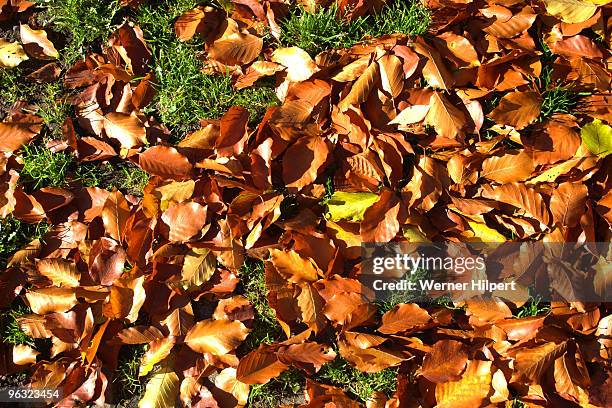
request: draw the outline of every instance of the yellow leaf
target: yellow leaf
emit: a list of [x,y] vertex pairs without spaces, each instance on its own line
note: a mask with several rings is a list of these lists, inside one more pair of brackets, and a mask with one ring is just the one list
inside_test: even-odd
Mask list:
[[19,65],[21,62],[29,59],[22,46],[17,42],[9,42],[3,39],[0,39],[0,68],[13,68]]
[[580,23],[585,21],[592,17],[597,10],[597,6],[592,1],[578,0],[544,0],[547,12],[566,23]]
[[526,184],[535,184],[545,182],[553,182],[560,176],[568,172],[578,164],[583,158],[575,158],[561,163],[545,171],[536,177],[531,179],[526,182]]
[[143,376],[149,373],[153,369],[154,365],[160,362],[168,356],[174,345],[174,337],[167,337],[169,338],[158,339],[151,342],[147,351],[142,357],[139,372],[139,376]]
[[326,222],[328,228],[334,231],[335,238],[346,243],[347,247],[351,248],[354,247],[358,247],[361,245],[362,241],[359,234],[356,234],[341,227],[341,226],[330,220]]
[[582,127],[581,132],[582,141],[593,154],[603,157],[605,157],[612,152],[612,127],[604,123],[599,119],[594,119],[592,122]]
[[160,210],[166,211],[171,204],[184,202],[191,198],[193,194],[195,186],[195,180],[188,180],[183,182],[175,181],[159,187],[154,190],[161,194]]
[[188,290],[199,286],[208,281],[215,271],[216,267],[216,259],[209,249],[205,248],[192,248],[191,250],[184,258],[182,273],[182,279],[181,284],[184,290]]
[[496,230],[489,227],[483,223],[479,223],[468,220],[468,223],[474,234],[474,236],[478,241],[487,243],[504,242],[508,240]]
[[409,225],[404,225],[402,228],[402,234],[409,242],[422,243],[427,243],[431,242],[417,227]]
[[168,363],[167,363],[157,372],[152,376],[146,386],[145,394],[138,404],[138,408],[173,408],[176,406],[176,402],[179,390],[179,379],[177,374],[173,371]]
[[344,220],[356,222],[361,221],[366,210],[371,206],[378,201],[379,197],[377,194],[366,192],[335,192],[327,203],[328,209],[326,217],[332,221],[337,221]]

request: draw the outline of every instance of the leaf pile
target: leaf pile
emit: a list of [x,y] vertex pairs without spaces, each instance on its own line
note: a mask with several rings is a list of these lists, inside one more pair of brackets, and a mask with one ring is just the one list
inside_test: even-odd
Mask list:
[[[78,184],[29,190],[20,183],[23,147],[40,141],[44,120],[24,100],[14,104],[0,123],[1,183],[0,215],[29,223],[48,222],[51,229],[13,254],[0,278],[3,309],[20,299],[33,311],[17,319],[20,329],[33,339],[50,339],[50,348],[2,344],[2,372],[27,368],[31,386],[62,389],[61,407],[108,401],[121,347],[146,343],[138,374],[148,379],[140,407],[218,407],[242,406],[248,403],[250,389],[293,369],[306,378],[303,407],[360,406],[351,394],[318,378],[323,366],[340,357],[364,374],[397,367],[397,390],[394,394],[374,393],[367,406],[479,407],[519,400],[530,406],[609,406],[611,320],[608,305],[558,302],[545,315],[514,317],[524,303],[502,298],[469,301],[456,308],[400,303],[383,313],[359,281],[361,242],[392,242],[541,240],[547,242],[610,242],[612,219],[612,139],[610,13],[601,0],[427,1],[433,23],[425,36],[409,36],[391,33],[342,49],[330,49],[313,56],[298,47],[277,45],[291,7],[285,2],[271,0],[223,2],[198,6],[173,22],[178,40],[201,39],[204,72],[231,76],[236,89],[251,87],[261,78],[272,78],[281,105],[269,108],[257,126],[250,127],[248,109],[234,105],[219,119],[201,120],[199,129],[172,145],[172,132],[147,111],[156,94],[156,73],[150,69],[153,53],[141,29],[128,17],[97,51],[63,70],[55,61],[60,55],[46,30],[27,23],[30,1],[0,1],[0,21],[18,21],[20,40],[0,40],[0,66],[6,69],[33,63],[31,76],[43,81],[62,75],[73,114],[64,121],[59,138],[45,141],[48,149],[74,154],[80,162],[128,161],[151,175],[142,197]],[[243,346],[261,318],[242,290],[239,269],[253,259],[264,262],[267,299],[284,336],[250,350]],[[339,1],[336,8],[347,24],[361,16],[379,12],[384,2]],[[610,288],[609,255],[591,268],[602,294]],[[573,95],[567,111],[556,110],[551,98],[562,90]],[[138,8],[140,1],[122,1],[124,7]]]

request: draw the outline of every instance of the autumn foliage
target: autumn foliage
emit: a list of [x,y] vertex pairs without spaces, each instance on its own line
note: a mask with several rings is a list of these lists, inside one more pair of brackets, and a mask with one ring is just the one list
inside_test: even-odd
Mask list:
[[[396,369],[396,393],[373,392],[367,407],[464,407],[525,405],[609,407],[612,326],[608,303],[555,302],[541,314],[516,317],[525,302],[499,297],[447,304],[399,303],[383,310],[360,282],[362,242],[494,242],[536,240],[548,242],[610,242],[612,219],[612,117],[610,31],[612,16],[605,0],[553,0],[427,1],[432,20],[427,34],[366,37],[350,48],[328,49],[316,55],[278,42],[291,5],[281,0],[238,0],[197,6],[174,21],[174,32],[179,41],[201,40],[202,69],[210,75],[230,75],[237,92],[264,79],[273,80],[280,105],[269,108],[254,127],[246,107],[232,106],[221,118],[201,120],[198,128],[179,141],[168,127],[147,111],[157,92],[157,73],[150,68],[154,53],[140,27],[128,16],[98,51],[66,68],[54,64],[60,53],[44,29],[27,18],[33,4],[19,0],[0,0],[0,20],[19,25],[20,41],[0,40],[0,67],[7,69],[26,63],[41,82],[61,75],[73,114],[64,121],[59,136],[45,147],[75,155],[79,164],[118,159],[134,164],[151,176],[141,197],[79,184],[30,190],[20,183],[23,147],[38,141],[45,123],[25,100],[14,103],[0,124],[0,215],[32,224],[44,221],[52,226],[46,234],[12,253],[0,278],[1,308],[24,302],[32,311],[18,318],[19,329],[36,340],[50,339],[47,347],[1,344],[2,374],[26,370],[30,386],[62,389],[61,407],[109,402],[122,346],[146,344],[138,372],[148,382],[139,407],[227,407],[247,405],[250,390],[294,369],[304,378],[303,407],[355,407],[365,402],[317,377],[322,367],[340,357],[364,374]],[[245,294],[243,264],[263,261],[266,297],[282,334],[273,341],[246,347],[261,316]],[[385,1],[338,1],[338,17],[347,22],[380,12]],[[589,267],[602,294],[610,290],[610,253]],[[571,93],[567,109],[557,109],[552,94]],[[299,2],[305,13],[330,5],[328,1]],[[138,8],[143,1],[121,1],[126,10]]]

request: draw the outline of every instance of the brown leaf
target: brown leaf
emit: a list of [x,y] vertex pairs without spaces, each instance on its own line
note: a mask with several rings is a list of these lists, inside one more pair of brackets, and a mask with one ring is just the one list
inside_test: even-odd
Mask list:
[[383,89],[396,99],[402,91],[404,83],[404,73],[403,66],[399,58],[393,55],[386,54],[377,61],[379,65],[380,69],[381,84]]
[[436,406],[441,408],[462,407],[478,407],[482,405],[484,400],[491,391],[492,374],[491,373],[492,361],[469,360],[466,368],[461,378],[457,381],[453,381],[437,384],[435,388],[435,397],[437,402]]
[[160,339],[164,337],[162,333],[156,328],[152,326],[134,326],[121,330],[116,336],[119,341],[124,344],[142,344],[149,343],[155,340]]
[[228,18],[225,25],[224,31],[220,38],[214,41],[208,50],[209,57],[226,65],[240,65],[252,62],[261,52],[263,45],[263,40],[259,37],[246,32],[241,32],[236,21]]
[[394,238],[399,231],[400,227],[398,216],[401,204],[399,199],[393,191],[385,188],[380,195],[380,199],[366,210],[360,225],[360,236],[364,242],[388,242]]
[[80,273],[77,269],[76,265],[71,262],[61,259],[43,259],[37,262],[37,268],[39,273],[51,280],[54,285],[68,287],[75,287],[79,285],[80,277]]
[[454,84],[454,80],[444,63],[439,53],[432,47],[421,37],[419,35],[414,45],[416,52],[426,57],[427,58],[427,62],[423,68],[422,75],[430,86],[446,90],[451,88]]
[[103,237],[92,245],[89,255],[89,270],[90,274],[94,280],[102,285],[107,286],[112,285],[114,281],[122,275],[126,260],[126,254],[122,247],[115,241],[105,237]]
[[523,181],[530,177],[535,170],[535,166],[531,158],[523,151],[516,153],[508,153],[502,156],[492,156],[484,160],[482,164],[482,168],[481,177],[483,177],[501,184],[510,183],[518,181]]
[[469,320],[474,326],[481,326],[487,323],[494,323],[507,318],[512,317],[512,313],[508,306],[502,301],[498,299],[484,299],[476,298],[466,302],[466,314],[474,317]]
[[108,137],[118,140],[123,148],[127,149],[140,146],[146,143],[146,129],[140,120],[136,116],[117,112],[112,112],[104,115],[104,128]]
[[236,377],[240,382],[247,384],[265,384],[271,379],[276,377],[289,368],[287,365],[280,361],[275,352],[271,347],[262,343],[258,348],[252,351],[241,359],[237,368]]
[[28,116],[17,122],[0,122],[0,151],[12,153],[13,152],[20,149],[23,145],[28,145],[40,131],[42,127],[42,119],[29,114]]
[[577,59],[588,58],[595,59],[604,57],[601,51],[593,41],[587,37],[582,35],[577,35],[551,44],[551,49],[554,53],[571,58],[579,58]]
[[442,383],[450,381],[454,381],[459,379],[468,361],[467,347],[463,343],[453,340],[439,340],[433,346],[432,350],[424,358],[421,374],[429,380],[435,383]]
[[521,130],[531,123],[539,116],[542,102],[542,98],[537,92],[531,91],[524,92],[514,91],[503,96],[499,104],[489,115],[496,122],[501,125],[511,125],[517,130]]
[[299,190],[311,184],[315,181],[328,159],[330,149],[325,138],[318,136],[309,137],[308,136],[299,139],[287,149],[283,157],[283,179],[287,187],[295,188]]
[[168,237],[170,241],[179,242],[188,241],[202,231],[206,223],[207,208],[195,202],[192,201],[173,204],[162,214],[162,219],[169,229],[169,233]]
[[270,252],[272,263],[280,275],[294,283],[304,283],[313,282],[318,279],[319,271],[313,261],[303,258],[296,252],[292,250],[285,251],[276,249],[271,249]]
[[125,228],[127,220],[130,215],[130,211],[129,204],[122,193],[118,191],[116,191],[109,194],[102,210],[101,216],[103,221],[104,226],[109,236],[119,242],[121,242],[125,237]]
[[287,48],[279,48],[274,51],[271,58],[272,62],[280,64],[286,67],[287,73],[287,80],[291,82],[300,82],[305,81],[311,77],[318,69],[317,66],[307,52],[297,47],[289,47]]
[[77,300],[75,290],[72,288],[59,288],[52,287],[48,288],[31,289],[25,294],[28,304],[34,313],[41,315],[54,312],[65,312],[69,310],[77,304]]
[[219,136],[215,142],[215,146],[220,156],[236,156],[242,154],[247,137],[247,128],[249,116],[249,112],[245,108],[238,106],[232,106],[223,116],[220,121],[220,132]]
[[286,347],[281,347],[276,354],[281,362],[303,370],[309,373],[313,374],[319,371],[323,365],[335,359],[336,353],[330,348],[314,342],[306,342],[299,344],[293,344]]
[[324,302],[323,300],[315,288],[309,284],[302,284],[300,293],[297,297],[297,303],[302,316],[302,322],[306,324],[316,334],[322,331],[327,326],[327,321],[323,313]]
[[550,209],[553,219],[557,225],[568,227],[572,227],[576,225],[586,210],[585,204],[587,199],[588,191],[587,187],[583,184],[566,182],[561,184],[554,190],[550,200]]
[[136,321],[139,312],[146,298],[146,293],[143,285],[144,281],[144,275],[138,275],[135,267],[130,273],[126,273],[114,282],[113,286],[111,286],[109,301],[105,306],[104,315],[111,318],[121,319],[125,319],[130,322]]
[[496,326],[501,327],[506,333],[509,340],[514,341],[525,341],[534,337],[543,326],[546,316],[533,316],[535,317],[515,318],[505,319],[496,323]]
[[216,356],[222,356],[237,348],[240,344],[247,336],[250,330],[240,321],[216,320],[209,320],[200,321],[185,335],[185,343],[193,350],[200,353],[210,353]]
[[559,344],[552,342],[548,342],[532,348],[522,348],[517,351],[515,357],[515,371],[513,375],[512,381],[524,381],[528,384],[533,384],[538,382],[540,378],[553,362],[566,351],[568,343],[565,341]]
[[408,304],[399,304],[384,314],[382,318],[382,324],[378,329],[379,332],[386,334],[394,334],[402,332],[409,331],[427,326],[431,319],[429,313],[414,303],[410,303]]
[[193,167],[189,160],[175,148],[170,146],[157,145],[147,149],[147,150],[139,155],[139,166],[148,173],[154,175],[169,179],[181,180],[186,178],[192,173]]
[[109,144],[93,137],[82,137],[77,140],[77,150],[80,161],[90,161],[105,160],[117,156],[115,149]]
[[47,37],[47,33],[43,30],[33,30],[26,24],[20,24],[20,34],[21,40],[27,53],[32,56],[39,59],[56,59],[60,56],[53,44]]
[[433,126],[439,134],[444,137],[454,139],[461,135],[463,130],[467,123],[467,118],[463,111],[455,106],[440,92],[435,92],[431,95],[430,104],[430,108],[425,118],[424,123]]
[[485,32],[499,38],[511,38],[527,31],[533,24],[537,16],[529,6],[523,7],[525,8],[518,13],[513,15],[512,11],[500,5],[493,5],[493,6],[480,10],[485,17],[494,19],[491,24],[484,28]]
[[494,187],[486,186],[483,190],[482,197],[493,199],[503,203],[507,203],[517,208],[517,213],[526,216],[533,218],[539,221],[544,225],[548,225],[550,217],[548,208],[541,195],[533,189],[528,187],[523,184],[515,183],[512,183]]
[[200,28],[201,23],[205,16],[205,11],[201,8],[195,8],[195,9],[187,11],[176,20],[174,24],[174,28],[177,36],[180,41],[187,41],[191,39],[196,33]]
[[370,93],[374,88],[375,83],[379,78],[379,65],[375,63],[371,63],[361,76],[353,83],[350,91],[346,97],[340,101],[338,106],[341,111],[346,111],[352,105],[359,105],[367,99]]

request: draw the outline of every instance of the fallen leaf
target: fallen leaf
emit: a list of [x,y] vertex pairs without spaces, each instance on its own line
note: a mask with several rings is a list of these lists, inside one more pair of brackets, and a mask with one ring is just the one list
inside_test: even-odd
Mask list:
[[0,39],[0,68],[13,68],[18,66],[22,62],[29,59],[22,46],[17,42],[9,42],[3,39]]
[[541,96],[536,92],[532,91],[522,92],[516,91],[504,95],[496,108],[488,115],[500,125],[511,125],[517,130],[521,130],[534,121],[539,116],[541,108],[542,100]]
[[455,381],[461,379],[461,374],[464,370],[468,361],[467,347],[461,342],[453,340],[439,340],[434,345],[431,351],[424,357],[421,374],[433,383],[444,383],[450,381]]
[[33,30],[26,24],[20,24],[20,33],[21,41],[27,53],[36,58],[41,59],[56,59],[60,57],[52,42],[48,40],[47,33],[43,30]]
[[214,320],[209,320],[198,321],[185,336],[185,343],[193,350],[200,353],[210,353],[217,356],[222,356],[236,349],[247,336],[250,330],[240,321]]
[[280,64],[286,67],[287,73],[287,80],[291,82],[300,82],[305,81],[311,77],[318,69],[317,66],[307,52],[297,47],[289,47],[287,48],[279,48],[274,51],[271,58],[272,62]]

